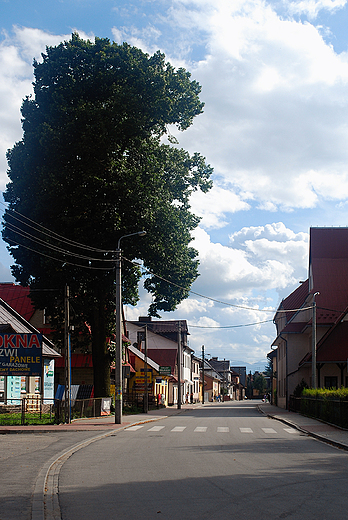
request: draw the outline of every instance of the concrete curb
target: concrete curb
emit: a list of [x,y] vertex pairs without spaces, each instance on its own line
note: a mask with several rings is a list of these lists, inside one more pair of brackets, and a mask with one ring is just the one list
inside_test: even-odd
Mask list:
[[61,520],[61,514],[59,500],[59,476],[60,470],[64,463],[77,451],[86,447],[92,443],[124,430],[131,426],[144,424],[157,421],[170,416],[157,416],[144,420],[130,423],[115,429],[106,431],[87,440],[79,443],[66,450],[57,456],[52,457],[41,469],[36,480],[32,499],[31,516],[31,520]]
[[348,445],[343,443],[318,434],[310,431],[301,427],[295,423],[289,420],[283,418],[279,416],[268,413],[263,410],[261,405],[257,405],[259,412],[265,415],[271,419],[276,420],[285,424],[299,431],[320,441],[348,452]]

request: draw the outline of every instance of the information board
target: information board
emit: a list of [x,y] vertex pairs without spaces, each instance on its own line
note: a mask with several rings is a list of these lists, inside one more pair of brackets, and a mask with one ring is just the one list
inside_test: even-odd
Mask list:
[[42,376],[42,334],[8,334],[0,334],[0,376]]

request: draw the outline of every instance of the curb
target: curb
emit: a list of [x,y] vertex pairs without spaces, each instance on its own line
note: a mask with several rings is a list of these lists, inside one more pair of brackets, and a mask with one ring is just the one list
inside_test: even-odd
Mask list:
[[348,452],[348,445],[320,435],[300,427],[295,423],[291,421],[284,419],[276,415],[273,415],[263,411],[261,405],[257,405],[259,412],[271,419],[276,420],[285,424],[299,431],[320,441]]
[[64,463],[76,452],[92,443],[124,430],[131,426],[149,423],[164,419],[170,416],[159,416],[149,419],[127,424],[118,428],[111,430],[105,432],[73,446],[57,456],[53,456],[48,462],[44,464],[39,473],[34,486],[34,490],[32,498],[31,511],[31,520],[61,520],[61,514],[59,500],[59,472]]

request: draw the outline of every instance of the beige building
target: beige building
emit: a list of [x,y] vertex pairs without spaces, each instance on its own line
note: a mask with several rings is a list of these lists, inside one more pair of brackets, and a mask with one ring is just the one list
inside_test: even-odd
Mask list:
[[[311,228],[308,277],[297,289],[281,302],[273,319],[277,329],[277,336],[272,345],[272,350],[277,350],[269,356],[273,362],[274,385],[276,386],[277,404],[284,409],[288,406],[290,397],[302,380],[309,386],[313,386],[312,374],[314,368],[318,387],[335,388],[348,385],[347,365],[348,353],[348,228]],[[316,338],[316,363],[312,362],[313,337]],[[313,321],[314,312],[317,317]]]

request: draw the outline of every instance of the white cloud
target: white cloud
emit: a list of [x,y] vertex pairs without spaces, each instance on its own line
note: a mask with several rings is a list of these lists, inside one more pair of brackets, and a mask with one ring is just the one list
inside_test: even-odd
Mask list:
[[[253,199],[260,209],[270,211],[317,207],[321,200],[334,199],[338,201],[347,196],[348,180],[346,167],[348,161],[348,61],[346,53],[337,54],[323,39],[318,28],[313,25],[278,16],[269,3],[247,0],[229,3],[222,1],[204,2],[176,2],[175,14],[184,14],[183,29],[187,27],[189,19],[205,43],[207,51],[204,58],[197,63],[186,63],[203,87],[201,98],[206,102],[204,114],[196,119],[193,127],[183,134],[176,134],[182,146],[193,151],[200,150],[214,167],[217,176],[224,179],[227,185],[233,185],[239,202],[250,203]],[[206,215],[207,227],[218,227],[227,219],[223,209],[219,215]],[[315,2],[316,8],[337,9],[343,2]],[[169,21],[180,25],[180,18],[171,11]],[[193,35],[188,30],[188,46]]]
[[348,0],[291,0],[286,3],[289,13],[294,14],[305,14],[309,17],[313,19],[317,17],[318,13],[323,10],[326,10],[330,12],[333,12],[345,6]]
[[[0,163],[0,190],[3,190],[8,180],[6,173],[7,169],[6,154],[7,149],[11,148],[15,142],[20,140],[22,136],[20,107],[24,98],[32,93],[33,69],[32,64],[34,58],[41,61],[41,53],[45,52],[47,46],[53,46],[70,38],[72,34],[62,35],[54,35],[38,29],[14,26],[11,34],[4,33],[4,37],[0,44]],[[82,31],[78,33],[83,38],[92,40],[94,36],[89,36]]]
[[245,297],[250,298],[255,291],[264,292],[271,290],[283,290],[295,283],[299,275],[304,276],[308,251],[308,236],[304,233],[295,234],[281,223],[265,226],[244,228],[239,232],[231,235],[232,248],[218,243],[213,243],[207,233],[201,229],[197,229],[194,234],[195,240],[192,245],[199,250],[200,268],[201,275],[195,283],[194,288],[198,287],[197,292],[205,290],[205,294],[215,298],[236,300]]
[[190,201],[193,213],[202,218],[200,225],[207,229],[220,228],[225,226],[228,221],[226,217],[227,214],[250,209],[250,205],[234,192],[233,187],[221,187],[215,182],[213,188],[207,193],[203,193],[199,191],[193,193]]

